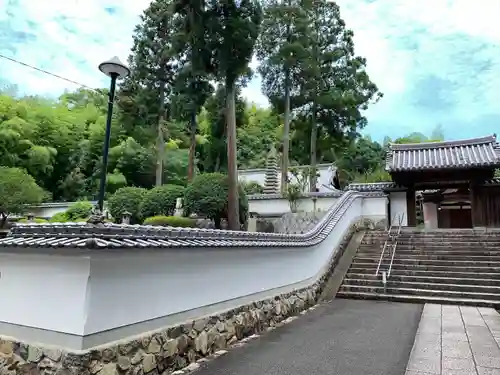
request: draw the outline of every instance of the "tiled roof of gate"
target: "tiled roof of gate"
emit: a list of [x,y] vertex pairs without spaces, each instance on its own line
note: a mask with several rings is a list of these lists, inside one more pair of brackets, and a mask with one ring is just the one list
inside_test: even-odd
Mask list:
[[463,140],[439,142],[433,142],[414,144],[391,144],[387,155],[386,164],[386,170],[390,172],[411,171],[439,169],[450,169],[480,167],[495,167],[500,166],[500,147],[496,140],[496,135],[478,138]]

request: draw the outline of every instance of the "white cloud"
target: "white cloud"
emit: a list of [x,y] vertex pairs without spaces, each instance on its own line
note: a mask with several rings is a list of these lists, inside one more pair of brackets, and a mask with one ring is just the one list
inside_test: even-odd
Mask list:
[[[497,19],[500,14],[500,0],[482,0],[478,3],[467,0],[338,0],[343,18],[354,32],[357,53],[367,58],[370,76],[385,94],[384,98],[367,112],[370,123],[369,132],[380,134],[432,129],[437,123],[449,121],[478,121],[479,116],[500,116],[498,105],[500,98],[500,24]],[[93,87],[105,87],[109,82],[97,69],[98,63],[115,55],[126,61],[132,42],[132,33],[141,13],[149,5],[149,0],[67,0],[63,2],[27,0],[0,0],[0,52],[6,55]],[[23,92],[42,94],[58,94],[65,89],[76,89],[75,85],[0,59],[0,78],[18,85]],[[260,90],[260,80],[257,76],[243,91],[247,99],[264,106],[269,103]],[[468,130],[470,134],[479,131],[477,126]],[[440,99],[447,108],[438,108]],[[382,129],[385,124],[392,129]],[[254,59],[252,68],[258,64]]]

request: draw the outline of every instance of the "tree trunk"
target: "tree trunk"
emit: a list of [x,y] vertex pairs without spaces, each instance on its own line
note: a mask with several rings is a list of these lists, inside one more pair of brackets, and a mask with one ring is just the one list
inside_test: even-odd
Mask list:
[[157,154],[156,173],[156,177],[155,186],[161,186],[163,181],[162,182],[163,172],[163,165],[165,146],[164,137],[162,128],[164,124],[165,112],[165,82],[161,82],[160,89],[159,98],[160,102],[159,115],[157,127]]
[[226,84],[226,117],[227,139],[228,174],[229,185],[228,190],[228,225],[230,230],[240,230],[239,217],[238,177],[237,175],[236,132],[235,96],[234,83],[230,84]]
[[289,160],[289,149],[290,143],[289,139],[290,127],[290,70],[287,68],[285,68],[285,100],[284,119],[283,142],[282,162],[281,175],[281,193],[285,194],[287,190],[288,164]]
[[1,216],[0,221],[0,229],[3,229],[5,226],[7,222],[8,214],[6,214],[3,212],[1,212],[0,215]]
[[317,181],[316,172],[317,157],[316,153],[317,135],[316,112],[316,105],[317,104],[313,103],[312,113],[312,117],[311,124],[312,122],[310,145],[310,165],[312,173],[309,180],[310,182],[310,191],[312,192],[316,191],[316,179]]
[[191,113],[190,126],[190,146],[189,150],[188,171],[188,181],[190,182],[193,180],[194,176],[195,159],[196,141],[196,133],[197,125],[196,118],[196,114],[194,111]]

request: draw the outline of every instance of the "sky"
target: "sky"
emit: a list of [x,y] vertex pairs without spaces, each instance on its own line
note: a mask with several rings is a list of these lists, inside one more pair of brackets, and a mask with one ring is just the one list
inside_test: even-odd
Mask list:
[[[367,110],[368,125],[363,132],[381,141],[385,136],[396,137],[420,131],[428,136],[437,127],[441,128],[446,139],[458,139],[494,134],[500,126],[500,0],[337,0],[347,27],[354,31],[356,53],[367,59],[367,72],[385,96]],[[66,0],[61,2],[33,0],[0,0],[0,54],[52,72],[91,87],[106,87],[109,80],[96,69],[99,63],[116,55],[123,61],[127,59],[132,43],[132,33],[141,13],[149,5],[149,0]],[[0,86],[17,85],[19,93],[58,96],[65,90],[75,90],[77,85],[49,76],[0,58]],[[261,81],[257,75],[244,91],[244,97],[260,106],[268,105],[266,98],[260,92]],[[259,61],[253,60],[252,67],[256,67]]]

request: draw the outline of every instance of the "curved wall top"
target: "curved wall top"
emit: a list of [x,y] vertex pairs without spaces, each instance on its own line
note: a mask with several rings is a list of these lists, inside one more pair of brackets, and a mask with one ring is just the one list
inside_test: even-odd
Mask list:
[[97,225],[84,223],[18,224],[14,226],[7,237],[0,240],[0,247],[61,248],[101,249],[106,248],[118,249],[123,248],[145,248],[222,247],[295,247],[314,246],[325,239],[349,205],[357,198],[384,197],[383,192],[368,192],[346,191],[338,200],[318,224],[307,232],[303,234],[268,233],[209,229],[183,228],[114,224],[109,223]]

